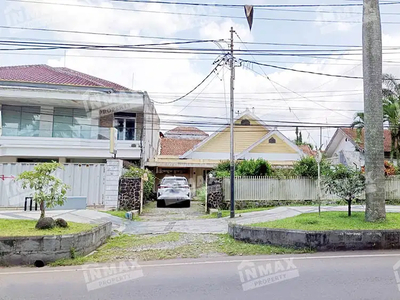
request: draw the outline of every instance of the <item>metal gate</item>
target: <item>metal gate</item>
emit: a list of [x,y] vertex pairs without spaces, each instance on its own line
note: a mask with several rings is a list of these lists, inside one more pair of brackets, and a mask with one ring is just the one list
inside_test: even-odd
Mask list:
[[[91,206],[96,205],[104,205],[105,178],[105,164],[64,164],[64,170],[59,170],[54,174],[61,179],[64,183],[68,184],[70,188],[67,193],[68,196],[87,196],[87,205]],[[36,164],[32,163],[5,163],[0,165],[0,207],[23,207],[25,198],[26,197],[31,195],[31,190],[23,190],[20,183],[16,182],[15,179],[19,174],[25,171],[32,170]]]

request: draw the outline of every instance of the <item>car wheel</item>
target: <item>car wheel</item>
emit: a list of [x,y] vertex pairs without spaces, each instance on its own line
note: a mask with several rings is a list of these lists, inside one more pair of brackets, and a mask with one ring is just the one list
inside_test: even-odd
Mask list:
[[185,200],[187,201],[184,201],[182,206],[185,207],[190,207],[190,200]]
[[165,201],[163,200],[157,200],[157,207],[165,207],[166,205],[165,206]]

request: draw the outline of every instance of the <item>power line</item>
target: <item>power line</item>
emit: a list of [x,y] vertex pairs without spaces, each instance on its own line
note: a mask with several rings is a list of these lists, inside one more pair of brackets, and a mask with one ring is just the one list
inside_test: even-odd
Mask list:
[[152,102],[159,104],[169,104],[174,103],[184,98],[189,95],[193,92],[207,80],[217,69],[220,65],[221,64],[217,64],[205,78],[197,85],[191,90],[182,96],[179,97],[171,101],[164,102],[160,102],[154,101]]
[[[205,3],[183,2],[175,2],[156,0],[152,1],[142,0],[110,0],[115,2],[132,3],[160,4],[173,5],[194,6],[217,7],[239,8],[243,9],[245,4],[232,4],[210,3]],[[256,4],[252,6],[258,8],[287,7],[341,7],[360,6],[364,5],[361,3],[345,3],[341,4]],[[383,2],[379,5],[387,5],[400,4],[396,1],[391,2]]]
[[332,74],[317,72],[301,70],[273,65],[263,63],[259,63],[254,61],[245,60],[241,59],[242,62],[254,64],[258,65],[263,66],[284,70],[287,70],[297,72],[310,74],[326,76],[333,77],[351,79],[363,79],[363,77],[358,76],[354,76],[342,75]]

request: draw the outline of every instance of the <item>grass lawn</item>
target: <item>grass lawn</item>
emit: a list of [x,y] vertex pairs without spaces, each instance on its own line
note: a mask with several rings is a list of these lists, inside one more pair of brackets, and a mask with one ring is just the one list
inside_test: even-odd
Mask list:
[[[276,207],[265,207],[263,208],[254,208],[239,210],[235,210],[235,216],[237,216],[242,213],[254,212],[258,211],[262,211],[269,210],[274,208]],[[200,217],[206,219],[217,218],[217,213],[213,213],[206,215]],[[230,216],[230,211],[228,210],[221,210],[222,214],[222,217],[226,217]]]
[[[104,213],[105,213],[118,217],[125,219],[125,215],[127,211],[119,210],[115,210],[117,211],[100,211]],[[140,219],[140,217],[138,216],[134,216],[133,219],[135,221],[139,221]]]
[[[109,262],[109,261],[133,259],[137,258],[141,261],[180,258],[197,258],[209,254],[230,255],[228,256],[243,255],[284,254],[310,252],[310,249],[298,250],[274,246],[249,244],[235,240],[226,234],[220,235],[210,235],[214,238],[209,242],[205,242],[200,237],[194,241],[189,242],[185,244],[178,244],[185,238],[185,234],[179,233],[168,233],[159,235],[122,235],[109,239],[108,243],[99,248],[97,252],[89,256],[72,259],[59,260],[50,265],[55,266],[78,265],[88,263]],[[164,246],[169,243],[176,244],[176,247],[161,249],[157,249],[158,244]],[[156,249],[148,249],[152,247]]]
[[34,229],[37,222],[36,220],[16,220],[0,219],[0,237],[15,236],[31,236],[54,235],[69,234],[82,232],[87,231],[91,229],[97,225],[78,223],[68,222],[68,228],[64,228],[56,227],[52,229],[42,230]]
[[306,213],[297,216],[279,220],[261,223],[251,224],[251,226],[257,227],[280,228],[290,229],[311,230],[368,230],[400,229],[400,213],[387,213],[387,217],[386,221],[375,223],[366,222],[364,219],[364,212],[353,212],[351,217],[347,217],[347,211],[341,212],[322,212],[320,218],[318,213]]

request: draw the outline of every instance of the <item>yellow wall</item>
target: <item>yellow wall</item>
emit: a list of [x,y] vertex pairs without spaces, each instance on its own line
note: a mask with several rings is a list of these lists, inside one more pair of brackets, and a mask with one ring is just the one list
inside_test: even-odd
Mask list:
[[[260,124],[254,120],[250,120],[251,126],[239,126],[234,128],[234,135],[235,153],[240,153],[245,150],[265,136],[269,132]],[[195,152],[203,152],[226,153],[230,153],[230,130],[231,129],[227,128],[216,135],[204,145],[198,148]],[[246,119],[246,115],[234,123],[240,125],[242,119]]]
[[[252,153],[298,153],[284,141],[276,135],[274,134],[258,145],[249,152]],[[276,141],[277,142],[275,144],[271,144],[269,143],[269,139],[273,137]]]

